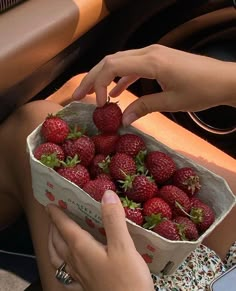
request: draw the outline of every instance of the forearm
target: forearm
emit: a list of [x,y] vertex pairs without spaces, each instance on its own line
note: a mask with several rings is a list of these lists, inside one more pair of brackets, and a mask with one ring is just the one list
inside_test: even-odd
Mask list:
[[236,107],[236,62],[230,62],[228,63],[227,64],[228,68],[227,69],[227,74],[224,76],[226,80],[226,97],[226,105]]

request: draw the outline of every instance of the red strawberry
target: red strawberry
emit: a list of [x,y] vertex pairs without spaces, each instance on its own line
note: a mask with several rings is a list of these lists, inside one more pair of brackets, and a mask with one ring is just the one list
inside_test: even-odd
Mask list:
[[66,156],[74,157],[76,153],[74,146],[74,143],[75,139],[66,139],[61,145],[62,148]]
[[208,229],[211,226],[215,219],[215,215],[212,209],[206,204],[200,200],[196,198],[192,198],[191,201],[191,207],[190,216],[191,220],[195,223],[200,233],[202,233]]
[[111,182],[112,179],[109,174],[103,173],[101,174],[100,174],[95,178],[100,179],[110,180]]
[[95,147],[93,142],[91,138],[87,136],[81,136],[80,138],[69,140],[71,139],[66,140],[63,144],[62,147],[67,157],[68,156],[73,157],[77,154],[80,161],[80,164],[84,165],[86,167],[89,165],[94,157],[95,153]]
[[193,169],[189,167],[185,167],[176,170],[173,176],[173,184],[184,191],[190,196],[192,196],[199,192],[201,186],[200,184],[199,177]]
[[110,176],[116,180],[124,180],[126,175],[134,175],[136,172],[136,167],[135,162],[133,158],[123,153],[116,153],[112,158],[109,166]]
[[108,134],[102,133],[104,134],[98,134],[94,136],[91,137],[95,145],[95,149],[96,153],[104,154],[106,156],[115,153],[115,148],[117,143],[119,139],[119,135],[115,133],[116,134]]
[[144,140],[139,136],[135,134],[132,134],[129,133],[121,135],[117,143],[116,148],[116,152],[124,153],[133,157],[134,159],[140,151],[144,151],[146,148],[146,146]]
[[93,120],[96,127],[103,133],[113,133],[117,132],[120,127],[122,123],[122,112],[120,108],[117,103],[107,102],[104,106],[100,107],[96,107],[96,108],[93,113]]
[[125,188],[126,186],[125,194],[128,198],[134,201],[139,203],[144,202],[153,197],[156,196],[157,192],[158,192],[158,188],[155,182],[151,178],[144,175],[137,175],[129,182],[124,182]]
[[173,185],[164,185],[159,191],[159,196],[169,204],[172,209],[173,215],[175,216],[180,215],[184,216],[184,212],[187,213],[189,213],[191,205],[190,204],[190,200],[187,194],[183,191],[177,187]]
[[176,223],[177,223],[177,228],[178,226],[179,233],[183,241],[184,240],[188,240],[193,241],[197,240],[199,236],[197,228],[195,224],[187,217],[182,216],[178,216],[172,221]]
[[161,218],[165,218],[163,217],[170,219],[172,218],[172,211],[169,205],[162,199],[158,197],[154,197],[146,201],[143,206],[143,212],[144,216],[150,216],[152,215],[161,214]]
[[132,221],[138,225],[142,225],[144,220],[141,207],[140,208],[140,204],[136,203],[131,200],[130,201],[127,197],[123,198],[123,196],[121,199],[124,209],[126,217],[127,218]]
[[111,190],[116,191],[116,187],[114,183],[113,182],[106,179],[101,179],[101,178],[99,179],[91,180],[84,185],[83,190],[86,192],[93,198],[97,201],[101,201],[105,191],[107,190]]
[[68,134],[70,129],[69,130],[69,126],[66,121],[65,121],[59,117],[60,116],[50,114],[43,123],[41,128],[41,132],[46,141],[51,142],[58,144],[62,143],[67,137]]
[[60,161],[63,161],[65,157],[62,149],[59,145],[49,142],[41,144],[35,148],[34,153],[35,158],[45,165],[51,168],[55,168],[60,166]]
[[109,165],[110,159],[108,156],[106,159],[106,156],[102,154],[96,154],[91,162],[89,170],[91,175],[92,179],[94,179],[99,175],[103,173],[107,173],[108,175],[109,169]]
[[170,240],[176,240],[176,241],[180,240],[180,236],[178,232],[178,229],[175,223],[169,220],[163,220],[153,228],[153,231],[162,236]]
[[157,183],[163,183],[170,179],[174,172],[175,172],[176,168],[175,162],[173,160],[170,156],[162,152],[158,151],[152,151],[147,154],[146,161],[146,166],[152,176]]
[[80,164],[76,164],[76,155],[75,158],[70,160],[68,157],[67,161],[68,162],[64,164],[64,167],[57,170],[58,173],[65,178],[74,183],[78,186],[82,188],[90,179],[90,176],[88,171],[84,166]]

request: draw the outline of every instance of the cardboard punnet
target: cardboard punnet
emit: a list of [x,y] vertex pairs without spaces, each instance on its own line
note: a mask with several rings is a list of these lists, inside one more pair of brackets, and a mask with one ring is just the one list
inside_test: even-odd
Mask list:
[[[213,230],[225,217],[236,203],[235,197],[224,179],[180,154],[179,154],[150,136],[131,126],[127,128],[119,130],[121,134],[127,132],[134,133],[142,136],[147,146],[148,150],[158,150],[169,154],[174,160],[178,167],[189,166],[194,168],[200,177],[202,186],[201,190],[198,195],[202,200],[213,208],[216,217],[215,221],[205,233],[199,237],[198,241],[171,241],[160,236],[152,231],[146,230],[128,220],[127,223],[129,230],[137,249],[148,264],[151,271],[157,274],[164,270],[167,275],[173,273],[189,254],[200,245],[203,239],[210,234]],[[65,210],[69,216],[101,242],[105,242],[105,236],[101,218],[100,203],[96,201],[80,188],[76,185],[65,179],[52,169],[47,167],[35,158],[33,154],[34,150],[42,141],[42,137],[40,133],[41,124],[27,137],[27,147],[30,157],[33,193],[38,202],[44,205],[51,203],[55,203]],[[63,118],[71,124],[78,124],[86,127],[86,131],[90,136],[98,132],[92,120],[92,115],[95,105],[76,102],[72,102],[61,110],[63,113]]]

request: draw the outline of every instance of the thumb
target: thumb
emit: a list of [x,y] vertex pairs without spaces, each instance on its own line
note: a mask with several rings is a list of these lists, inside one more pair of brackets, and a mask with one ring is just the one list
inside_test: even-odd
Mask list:
[[131,123],[140,118],[148,114],[148,113],[157,112],[162,112],[167,111],[172,112],[176,110],[177,110],[178,105],[178,101],[174,93],[175,92],[162,92],[154,94],[146,95],[140,97],[133,102],[124,110],[123,115],[123,125],[126,126],[130,125]]
[[120,200],[116,193],[110,190],[106,190],[104,194],[102,200],[102,216],[104,227],[106,232],[108,249],[122,249],[127,248],[134,247],[134,244],[127,227],[126,222],[124,210]]

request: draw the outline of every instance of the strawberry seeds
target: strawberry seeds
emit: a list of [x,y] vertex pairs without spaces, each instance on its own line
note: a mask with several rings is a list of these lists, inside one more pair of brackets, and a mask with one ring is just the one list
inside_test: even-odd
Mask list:
[[72,128],[60,115],[49,115],[43,123],[41,129],[41,133],[43,141],[34,151],[35,158],[45,165],[51,168],[64,178],[75,184],[86,192],[97,201],[101,201],[103,194],[106,190],[112,190],[119,194],[127,219],[146,229],[170,240],[185,240],[194,241],[209,228],[215,219],[214,211],[197,196],[201,189],[200,178],[193,168],[187,167],[179,168],[172,157],[166,153],[156,150],[149,150],[142,136],[128,132],[120,134],[119,130],[122,125],[122,112],[117,103],[108,102],[102,107],[96,107],[93,113],[93,121],[99,132],[95,135],[91,135],[81,130],[84,124],[77,124]]

